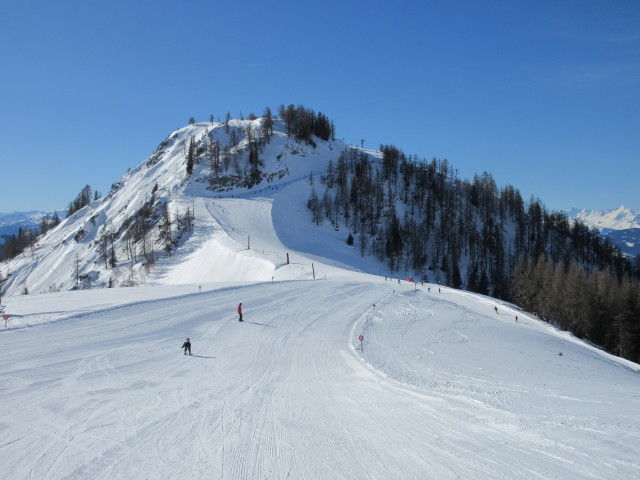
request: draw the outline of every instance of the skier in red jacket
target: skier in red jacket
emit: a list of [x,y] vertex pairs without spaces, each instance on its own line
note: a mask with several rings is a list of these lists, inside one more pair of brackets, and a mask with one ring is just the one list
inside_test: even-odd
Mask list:
[[241,322],[243,321],[242,314],[242,303],[239,303],[237,310],[237,311],[239,315],[239,322]]

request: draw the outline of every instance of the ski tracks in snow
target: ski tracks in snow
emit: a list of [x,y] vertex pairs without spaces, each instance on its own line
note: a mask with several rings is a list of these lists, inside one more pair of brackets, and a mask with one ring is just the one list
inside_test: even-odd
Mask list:
[[[484,348],[501,320],[448,301],[446,294],[428,294],[422,290],[392,292],[388,284],[346,280],[264,283],[130,305],[73,318],[68,321],[9,332],[17,352],[24,352],[23,358],[3,363],[7,399],[11,405],[22,404],[22,415],[44,421],[17,420],[7,408],[2,406],[0,420],[5,425],[0,451],[19,472],[14,478],[88,480],[184,478],[241,479],[391,479],[406,478],[443,479],[464,478],[521,480],[533,478],[606,478],[605,471],[628,472],[634,467],[624,460],[633,457],[617,440],[607,435],[605,421],[589,415],[569,415],[558,406],[578,400],[530,392],[547,401],[537,412],[518,410],[519,390],[502,379],[497,387],[482,367],[513,375],[502,357],[522,347],[495,353]],[[192,338],[194,356],[184,356],[179,347],[186,335]],[[594,457],[604,444],[611,459],[606,469]],[[246,308],[244,323],[239,323],[233,311],[241,300]],[[574,438],[590,439],[583,454]],[[365,337],[363,353],[357,337],[362,333]],[[511,325],[499,332],[522,331]],[[35,339],[47,339],[47,349]]]

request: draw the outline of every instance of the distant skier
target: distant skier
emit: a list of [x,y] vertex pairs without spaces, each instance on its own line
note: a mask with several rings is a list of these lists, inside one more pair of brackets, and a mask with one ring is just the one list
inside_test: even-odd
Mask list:
[[181,348],[184,348],[184,355],[187,355],[187,351],[189,356],[190,354],[191,356],[191,345],[190,338],[187,338],[185,342],[183,344]]
[[239,303],[237,310],[237,311],[239,315],[239,322],[243,322],[242,304],[243,303]]
[[498,314],[498,311],[497,306],[494,306],[495,313]]

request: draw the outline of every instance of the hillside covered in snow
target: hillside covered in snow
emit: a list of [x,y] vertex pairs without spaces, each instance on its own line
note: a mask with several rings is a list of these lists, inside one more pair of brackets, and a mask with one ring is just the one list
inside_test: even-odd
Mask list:
[[[640,365],[609,354],[504,301],[431,282],[410,282],[374,256],[361,254],[361,245],[347,243],[348,229],[330,222],[313,222],[313,195],[323,173],[349,150],[376,163],[384,161],[383,153],[349,148],[321,128],[308,140],[279,120],[269,128],[262,119],[193,124],[173,132],[148,159],[127,173],[104,199],[89,202],[21,254],[2,265],[6,325],[0,331],[0,456],[0,479],[129,479],[133,478],[298,479],[629,479],[639,473],[640,405]],[[185,355],[180,347],[188,336],[193,355]],[[235,309],[242,302],[245,320],[240,323]]]
[[[638,440],[640,436],[640,365],[611,356],[506,303],[453,289],[357,272],[289,248],[290,264],[285,261],[283,243],[295,243],[310,232],[298,231],[283,236],[275,217],[286,223],[288,208],[269,198],[260,199],[228,198],[212,210],[219,222],[220,234],[158,272],[156,285],[7,296],[8,326],[0,331],[0,381],[3,393],[0,408],[0,477],[16,479],[165,479],[170,478],[263,479],[532,479],[630,479],[640,471]],[[187,336],[192,341],[192,356],[184,355],[181,346]],[[204,282],[212,269],[227,281]],[[239,323],[235,307],[242,302],[245,322]]]
[[[325,116],[301,107],[281,107],[280,118],[272,117],[268,108],[264,118],[191,124],[168,135],[151,156],[114,184],[107,197],[91,199],[91,191],[83,192],[70,206],[70,216],[45,234],[11,242],[24,244],[1,267],[6,295],[101,287],[127,286],[180,281],[218,281],[243,277],[243,264],[238,271],[218,271],[212,259],[226,253],[227,234],[239,240],[243,232],[223,232],[226,213],[223,206],[229,198],[244,198],[256,206],[256,215],[262,219],[265,199],[274,212],[272,224],[287,232],[289,242],[276,252],[265,252],[260,279],[274,277],[287,247],[333,262],[345,259],[353,269],[364,263],[369,273],[383,273],[437,282],[510,300],[519,294],[512,289],[514,273],[527,257],[535,260],[543,253],[555,262],[572,261],[589,273],[608,268],[616,275],[638,275],[634,266],[611,244],[586,228],[571,226],[567,217],[546,210],[538,199],[525,204],[518,190],[509,185],[499,188],[487,172],[470,181],[458,179],[446,161],[428,161],[406,155],[393,145],[382,145],[380,152],[350,147],[334,138],[333,125]],[[260,238],[242,240],[248,248],[259,246]],[[199,267],[194,270],[184,266],[195,261]],[[277,275],[290,275],[285,268]]]
[[[336,140],[320,141],[312,146],[289,136],[281,122],[276,122],[266,142],[256,143],[264,124],[261,119],[193,124],[173,132],[148,159],[125,175],[105,198],[93,201],[64,220],[19,256],[2,264],[2,272],[8,276],[4,286],[5,294],[39,293],[86,288],[206,281],[292,279],[311,275],[311,260],[307,261],[307,270],[296,269],[286,263],[286,247],[269,245],[271,251],[260,251],[263,232],[258,230],[251,239],[243,223],[262,225],[268,234],[273,228],[298,225],[290,234],[294,237],[306,231],[305,238],[322,248],[324,232],[311,233],[306,227],[311,226],[309,214],[298,207],[306,205],[305,192],[299,188],[314,170],[320,171],[347,146]],[[232,199],[246,198],[251,218],[241,219],[233,230],[226,229],[229,217],[237,215],[228,202]],[[250,256],[235,255],[236,241],[254,250]],[[221,258],[234,256],[234,268],[219,268]],[[335,258],[352,256],[352,249],[346,247]],[[271,209],[283,215],[271,222]],[[251,157],[259,149],[259,161]],[[190,158],[192,171],[187,174]]]

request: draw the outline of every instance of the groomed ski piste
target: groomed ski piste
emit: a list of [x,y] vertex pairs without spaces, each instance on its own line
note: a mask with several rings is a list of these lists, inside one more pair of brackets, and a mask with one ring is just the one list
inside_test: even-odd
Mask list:
[[[387,479],[640,479],[640,366],[607,354],[515,307],[489,298],[429,283],[417,284],[385,276],[384,268],[344,243],[346,232],[313,225],[305,205],[309,190],[303,165],[291,181],[263,191],[207,199],[192,185],[174,199],[195,209],[195,224],[190,239],[171,256],[160,257],[143,286],[3,296],[10,318],[0,331],[0,478],[5,479]],[[37,277],[73,264],[72,239],[42,255]],[[180,346],[190,336],[193,355],[184,355]],[[242,301],[245,321],[239,324],[236,307]]]
[[[198,256],[222,248],[221,242],[204,242],[202,248],[163,272],[176,284],[17,296],[4,299],[12,315],[7,329],[1,331],[0,477],[8,479],[200,479],[402,479],[632,479],[640,474],[640,367],[605,354],[523,312],[488,298],[430,284],[420,285],[363,274],[318,262],[312,279],[309,257],[292,251],[292,263],[277,265],[269,281],[178,284],[185,267],[197,273]],[[284,249],[268,214],[272,200],[225,199],[211,206],[213,222],[218,208],[228,252],[217,265],[222,269],[264,269],[266,254]],[[185,356],[179,347],[187,336],[192,339],[193,356]],[[279,270],[299,271],[299,279],[278,280]],[[257,248],[249,250],[239,240],[250,234]],[[235,310],[242,301],[246,320],[239,324]]]

